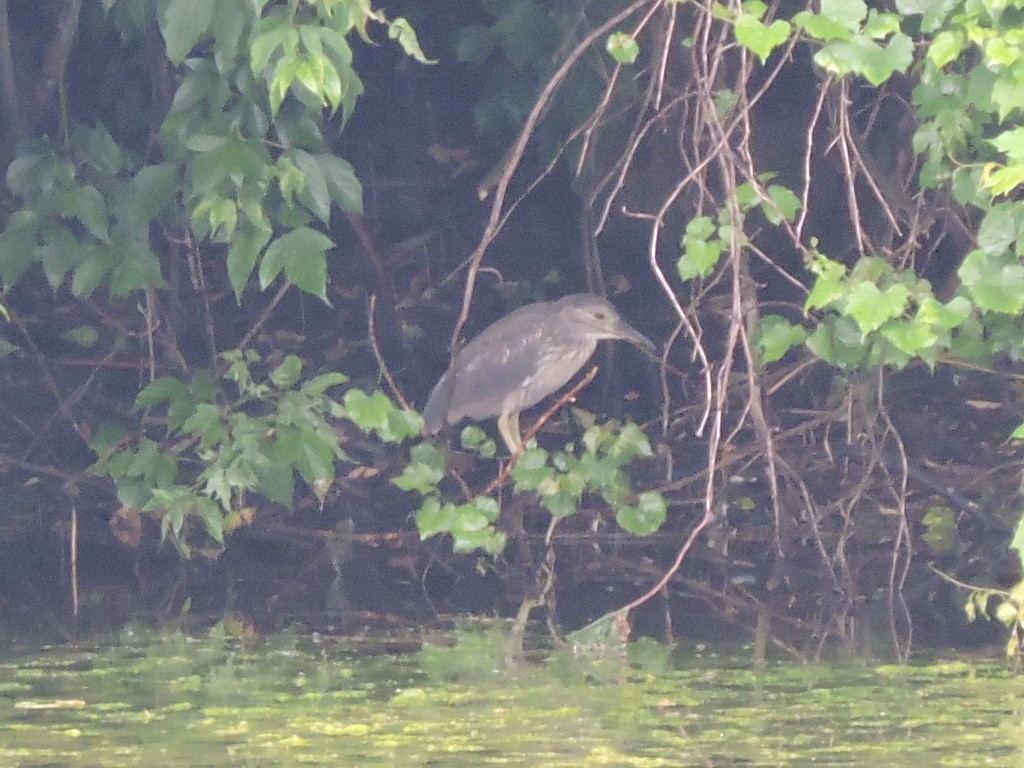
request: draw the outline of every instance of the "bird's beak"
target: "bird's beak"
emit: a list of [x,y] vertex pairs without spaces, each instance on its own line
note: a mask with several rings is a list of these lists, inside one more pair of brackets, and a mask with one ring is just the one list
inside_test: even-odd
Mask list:
[[634,344],[646,352],[652,355],[657,354],[657,348],[649,339],[623,320],[619,319],[615,324],[612,330],[616,333],[616,338]]

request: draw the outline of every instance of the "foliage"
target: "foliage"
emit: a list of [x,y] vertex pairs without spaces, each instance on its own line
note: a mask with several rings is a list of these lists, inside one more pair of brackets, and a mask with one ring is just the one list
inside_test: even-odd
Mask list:
[[[114,479],[122,508],[151,515],[159,521],[162,538],[168,538],[187,556],[202,533],[217,546],[224,546],[224,535],[252,521],[256,494],[272,502],[292,506],[298,477],[323,501],[335,480],[338,462],[348,461],[338,424],[347,421],[383,443],[401,444],[420,434],[423,422],[417,413],[399,408],[379,390],[370,394],[350,388],[339,401],[327,391],[348,381],[342,373],[325,373],[301,382],[302,361],[292,354],[261,376],[262,360],[254,350],[225,352],[220,381],[209,371],[198,372],[188,383],[167,375],[154,380],[137,395],[136,407],[149,422],[160,409],[163,436],[131,436],[123,425],[109,422],[98,431],[92,447],[102,457],[95,470]],[[652,456],[648,439],[635,424],[617,428],[593,425],[582,437],[583,450],[577,458],[572,445],[553,454],[533,445],[520,458],[511,473],[517,492],[534,491],[555,519],[575,514],[585,493],[598,495],[615,509],[618,526],[640,536],[656,531],[666,519],[666,502],[658,492],[635,494],[623,468],[638,456]],[[409,462],[393,483],[402,490],[419,492],[424,498],[415,518],[421,537],[451,534],[455,552],[483,551],[496,556],[505,546],[505,534],[495,529],[501,508],[489,490],[459,504],[445,501],[440,487],[446,472],[446,455],[430,441],[412,445]],[[479,427],[465,428],[463,446],[483,458],[494,457],[495,447]],[[227,387],[234,391],[231,397],[222,396]]]
[[[1005,648],[1007,660],[1012,662],[1019,670],[1024,662],[1024,582],[1020,582],[1010,590],[982,589],[972,589],[965,604],[965,612],[969,622],[973,622],[979,617],[1000,622],[1010,631]],[[997,600],[995,610],[990,613],[989,604],[993,599]]]
[[[937,3],[895,2],[898,14],[870,7],[861,0],[823,0],[817,12],[803,11],[792,17],[792,32],[815,49],[815,63],[832,76],[844,80],[861,78],[877,88],[903,73],[911,73],[916,83],[911,96],[917,124],[913,149],[920,155],[919,182],[924,189],[944,189],[980,222],[974,249],[965,254],[958,271],[959,289],[949,301],[938,300],[929,282],[919,279],[912,270],[895,268],[883,258],[863,254],[852,268],[812,251],[808,265],[815,278],[804,312],[817,314],[816,327],[804,339],[811,352],[839,369],[851,370],[887,367],[899,369],[918,359],[933,369],[939,359],[990,359],[1003,354],[1016,361],[1024,359],[1024,228],[1024,204],[1017,199],[1024,179],[1024,102],[1020,10],[1015,4],[960,1]],[[737,41],[763,60],[788,41],[791,26],[785,21],[762,23],[765,5],[749,0],[733,19]],[[762,349],[766,360],[775,360],[804,337],[799,328],[776,316],[763,319]],[[1011,631],[1007,654],[1020,658],[1021,602],[1017,588],[1004,594],[995,614]],[[967,603],[969,616],[984,615],[992,591],[975,591]],[[1014,539],[1019,542],[1024,526],[1022,518]]]
[[[478,70],[483,80],[481,95],[474,107],[473,116],[478,137],[504,143],[518,131],[535,100],[536,94],[550,75],[567,36],[571,35],[578,22],[575,12],[571,7],[558,4],[542,4],[533,0],[514,0],[510,2],[486,2],[482,4],[489,23],[473,23],[461,28],[455,52],[456,59]],[[583,121],[598,101],[602,87],[601,73],[593,68],[575,68],[569,75],[560,97],[539,134],[538,141],[544,157],[557,157],[574,127]],[[627,61],[638,53],[637,44],[625,34],[609,37],[607,48],[609,55],[618,60]]]
[[[638,457],[653,456],[647,437],[635,424],[628,424],[620,428],[608,425],[590,427],[584,434],[579,447],[571,443],[562,450],[551,453],[532,442],[516,460],[510,472],[516,493],[532,491],[556,521],[578,512],[586,494],[597,496],[615,510],[617,524],[624,530],[637,535],[648,535],[658,530],[665,520],[667,507],[662,494],[652,491],[636,494],[623,468]],[[431,443],[423,443],[412,448],[410,462],[393,482],[403,490],[419,492],[424,497],[417,514],[417,524],[423,538],[442,533],[452,534],[455,552],[467,552],[480,548],[494,556],[505,547],[506,535],[495,528],[501,509],[489,492],[473,495],[461,505],[444,501],[439,489],[445,466],[445,455]],[[466,450],[486,458],[494,455],[494,442],[482,438],[483,432],[476,426],[463,429],[462,444]]]
[[282,276],[302,290],[326,300],[327,252],[334,243],[319,230],[329,222],[333,204],[349,212],[361,212],[361,188],[351,164],[329,151],[320,119],[325,107],[345,124],[363,90],[347,37],[353,32],[369,43],[370,24],[383,26],[413,59],[427,61],[406,21],[391,20],[362,0],[307,3],[169,0],[158,7],[138,0],[110,0],[106,6],[125,43],[142,39],[150,25],[159,25],[169,62],[179,67],[180,79],[157,132],[156,162],[148,162],[117,142],[105,126],[73,126],[62,149],[48,138],[26,142],[7,170],[7,184],[19,207],[12,212],[0,240],[0,282],[7,291],[34,265],[39,265],[55,290],[70,276],[73,295],[86,298],[103,284],[115,296],[164,286],[159,261],[149,238],[154,225],[173,231],[185,226],[197,243],[226,244],[226,269],[238,301],[257,268],[261,290]]
[[[114,479],[122,507],[153,515],[159,520],[162,537],[168,537],[187,555],[199,530],[218,545],[224,545],[224,535],[252,521],[253,493],[279,504],[292,505],[296,491],[296,474],[323,500],[335,479],[337,462],[347,459],[339,434],[328,419],[348,419],[367,432],[375,431],[385,439],[400,441],[419,433],[422,425],[418,415],[395,408],[380,392],[371,396],[349,389],[341,403],[327,395],[329,389],[347,382],[342,373],[324,373],[300,383],[302,362],[291,354],[261,378],[256,374],[262,359],[255,351],[225,353],[223,373],[219,382],[210,371],[200,371],[188,383],[169,375],[155,379],[138,394],[135,408],[150,415],[158,408],[164,414],[162,439],[129,436],[123,426],[111,422],[98,431],[92,447],[102,458],[96,469]],[[236,394],[225,402],[220,390],[229,385]]]
[[[408,21],[388,18],[365,0],[286,2],[108,0],[104,22],[115,26],[124,45],[143,42],[152,27],[160,30],[166,59],[177,75],[164,113],[154,109],[152,143],[143,156],[115,138],[123,127],[72,125],[63,141],[40,137],[22,143],[5,176],[15,206],[0,237],[0,284],[8,292],[34,269],[41,269],[50,287],[86,300],[103,287],[112,298],[168,288],[162,261],[176,240],[218,258],[239,304],[256,276],[260,292],[280,280],[327,302],[328,254],[336,245],[326,233],[335,208],[357,214],[362,212],[362,189],[352,164],[332,153],[326,128],[344,128],[363,90],[349,38],[371,43],[374,29],[382,29],[414,60],[429,64]],[[346,454],[332,420],[347,420],[383,443],[400,443],[419,432],[419,417],[397,408],[385,395],[350,389],[339,402],[327,393],[348,379],[338,372],[301,380],[302,360],[291,354],[268,370],[255,350],[221,352],[217,369],[155,378],[136,395],[135,407],[144,429],[126,422],[103,424],[90,445],[100,458],[93,470],[114,480],[122,509],[156,517],[162,534],[187,554],[198,541],[223,546],[226,534],[251,521],[255,496],[290,506],[299,478],[323,501]],[[561,470],[543,469],[548,457],[527,456],[534,473],[520,487],[534,490],[546,475],[560,490],[540,489],[547,505],[563,517],[588,488],[615,502],[623,527],[643,533],[660,523],[666,511],[659,495],[643,494],[633,506],[621,465],[650,446],[637,430],[577,458],[558,453]],[[421,534],[453,533],[457,552],[482,548],[496,555],[504,541],[494,528],[500,507],[486,494],[459,505],[443,501],[437,488],[444,475],[443,458],[430,444],[419,444],[398,486],[429,494],[418,515]],[[523,2],[498,14],[492,27],[475,30],[512,56],[524,56],[523,43],[530,39],[534,62],[546,61],[558,38],[541,7]],[[470,429],[471,451],[493,457],[494,444]]]

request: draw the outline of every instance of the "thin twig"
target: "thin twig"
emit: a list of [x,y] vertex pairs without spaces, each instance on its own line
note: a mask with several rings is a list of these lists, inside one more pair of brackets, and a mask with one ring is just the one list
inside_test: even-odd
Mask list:
[[382,355],[376,338],[374,322],[376,303],[376,294],[372,294],[369,301],[368,322],[368,334],[370,345],[380,371],[388,386],[393,396],[399,403],[403,409],[407,411],[411,410],[409,403],[404,397],[393,377]]

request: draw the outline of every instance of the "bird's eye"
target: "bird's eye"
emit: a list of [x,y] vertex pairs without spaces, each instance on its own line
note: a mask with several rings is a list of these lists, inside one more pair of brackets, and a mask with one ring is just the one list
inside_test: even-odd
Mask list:
[[599,320],[604,320],[606,319],[606,315],[607,314],[602,311],[600,311],[595,313],[595,318]]

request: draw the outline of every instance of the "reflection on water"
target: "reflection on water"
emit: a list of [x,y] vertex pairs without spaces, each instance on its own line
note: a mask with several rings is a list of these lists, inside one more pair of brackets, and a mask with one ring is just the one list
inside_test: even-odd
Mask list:
[[503,664],[504,640],[500,629],[466,629],[436,638],[438,644],[421,644],[414,638],[327,638],[288,632],[259,640],[234,638],[221,626],[199,639],[176,634],[126,633],[119,642],[102,647],[49,647],[6,657],[0,664],[0,766],[371,766],[687,766],[958,766],[1022,764],[1022,683],[996,664],[955,662],[894,666],[775,666],[758,675],[744,659],[678,650],[672,655],[647,642],[632,646],[631,661],[582,662],[559,653],[512,667]]

